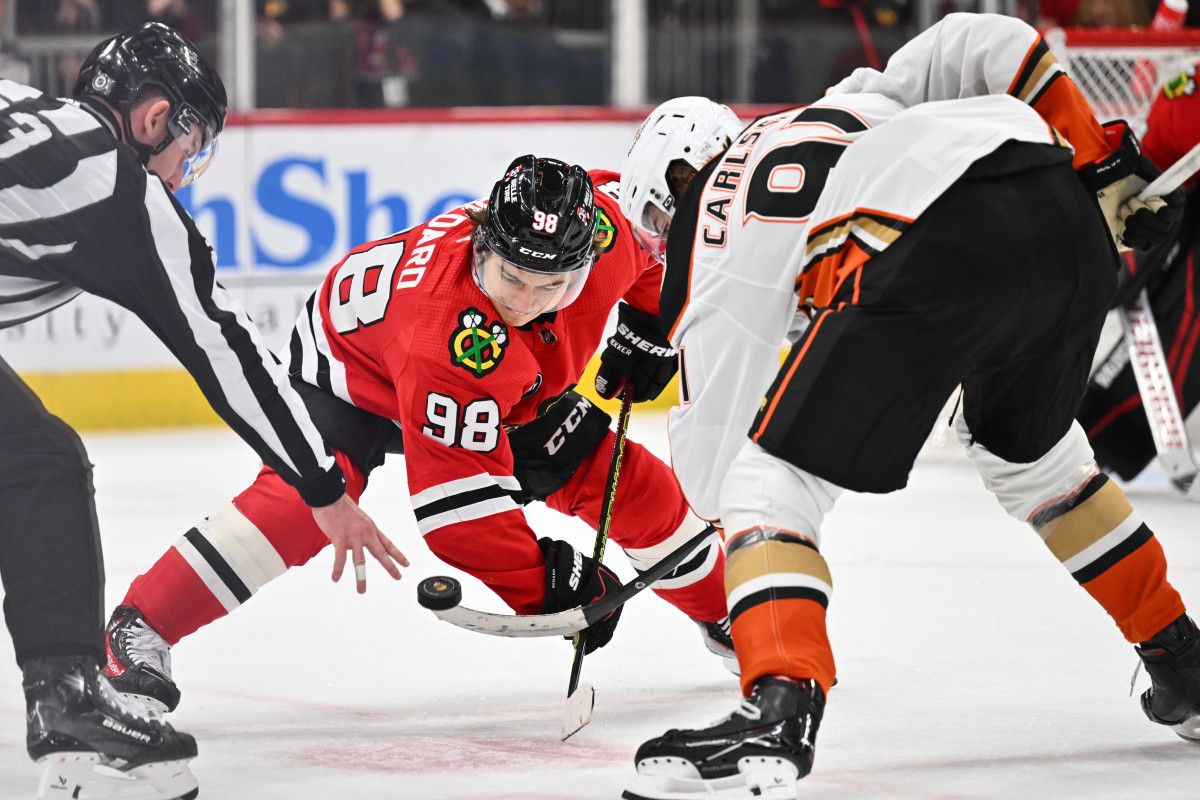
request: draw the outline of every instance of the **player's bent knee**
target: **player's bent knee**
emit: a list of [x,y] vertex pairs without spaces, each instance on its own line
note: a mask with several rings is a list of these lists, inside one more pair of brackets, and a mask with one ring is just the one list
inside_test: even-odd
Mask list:
[[174,546],[227,611],[231,610],[247,600],[266,584],[286,571],[287,565],[268,538],[243,515],[234,504],[230,504],[190,530]]
[[970,431],[961,415],[955,422],[956,434],[966,447],[968,455],[987,487],[1010,515],[1019,520],[1031,524],[1041,521],[1047,509],[1070,507],[1071,499],[1079,494],[1099,472],[1092,450],[1084,432],[1077,422],[1073,422],[1066,434],[1044,455],[1035,461],[1027,463],[1012,463],[999,458],[977,443],[972,443]]
[[819,547],[819,533],[823,519],[843,490],[834,484],[775,457],[753,442],[747,441],[733,461],[722,485],[720,499],[721,519],[727,532],[733,533],[754,528],[794,531]]

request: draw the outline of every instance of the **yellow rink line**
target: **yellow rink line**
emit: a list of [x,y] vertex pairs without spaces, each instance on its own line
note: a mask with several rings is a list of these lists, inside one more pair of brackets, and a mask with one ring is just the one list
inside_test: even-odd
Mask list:
[[[189,374],[180,369],[50,373],[22,372],[21,376],[43,401],[47,408],[79,431],[150,429],[221,424]],[[636,405],[637,410],[670,408],[677,396],[677,387],[674,381],[655,401]],[[580,390],[594,401],[593,379],[599,360],[593,358],[580,381]],[[615,415],[618,405],[615,401],[599,401],[601,405]]]

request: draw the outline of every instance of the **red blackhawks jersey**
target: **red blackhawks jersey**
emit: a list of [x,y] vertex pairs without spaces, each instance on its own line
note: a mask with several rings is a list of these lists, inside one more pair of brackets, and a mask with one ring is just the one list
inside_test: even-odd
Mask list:
[[533,535],[513,497],[520,486],[513,475],[513,457],[504,427],[531,421],[540,404],[574,385],[599,345],[610,312],[621,298],[641,310],[657,313],[662,268],[641,250],[621,215],[615,198],[619,175],[592,170],[599,230],[605,234],[598,258],[579,297],[567,307],[519,328],[507,327],[472,278],[472,224],[461,207],[410,229],[356,248],[333,269],[302,312],[292,338],[289,372],[369,412],[396,421],[402,429],[413,507],[423,536],[448,526],[476,527],[493,543],[505,533]]
[[[1144,153],[1161,169],[1165,169],[1182,157],[1200,140],[1200,96],[1197,92],[1196,79],[1197,64],[1193,64],[1185,70],[1167,81],[1151,108],[1147,121],[1147,132],[1142,143]],[[1195,185],[1192,180],[1187,186]]]

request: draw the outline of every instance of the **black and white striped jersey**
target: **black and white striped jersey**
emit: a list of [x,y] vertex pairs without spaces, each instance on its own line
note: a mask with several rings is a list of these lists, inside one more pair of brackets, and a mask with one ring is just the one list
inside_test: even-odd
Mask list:
[[0,79],[0,329],[31,320],[86,292],[110,300],[137,315],[166,345],[192,375],[215,411],[312,505],[327,505],[342,494],[343,477],[283,368],[262,342],[261,336],[236,299],[217,282],[210,248],[184,209],[161,182],[146,171],[131,148],[120,144],[116,117],[99,103],[49,97],[30,87]]

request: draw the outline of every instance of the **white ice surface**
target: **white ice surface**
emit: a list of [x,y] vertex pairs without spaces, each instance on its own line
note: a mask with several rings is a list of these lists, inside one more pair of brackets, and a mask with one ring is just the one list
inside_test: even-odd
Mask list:
[[[585,660],[584,676],[598,691],[594,722],[566,744],[557,740],[571,653],[562,640],[495,640],[441,624],[413,601],[418,578],[450,571],[426,553],[406,502],[402,458],[375,474],[364,505],[414,562],[403,582],[394,585],[376,566],[366,596],[356,596],[351,579],[332,586],[328,552],[275,582],[242,608],[175,647],[175,674],[184,696],[173,722],[198,737],[201,753],[194,766],[205,799],[579,800],[620,797],[637,744],[667,727],[707,723],[729,712],[737,700],[735,683],[701,644],[696,628],[649,593],[630,603],[613,644]],[[829,622],[840,671],[820,732],[815,772],[801,783],[801,798],[959,800],[970,798],[1200,798],[1200,750],[1145,720],[1128,689],[1136,658],[1106,616],[1057,564],[1030,530],[1006,517],[953,446],[926,450],[906,491],[886,496],[845,496],[829,519],[822,541],[836,582]],[[257,466],[249,450],[226,431],[88,437],[105,546],[108,608],[120,600],[129,582],[194,522],[223,504],[250,480]],[[1200,507],[1179,499],[1156,471],[1130,487],[1130,496],[1166,548],[1173,582],[1193,604],[1200,601]],[[0,638],[0,799],[33,797],[37,772],[24,753],[23,702],[7,636]],[[539,507],[530,514],[536,528],[590,550],[592,534],[576,522]],[[633,437],[664,452],[663,417],[636,416]],[[503,609],[480,584],[467,580],[467,604]],[[631,573],[616,547],[607,559],[623,576]]]

